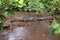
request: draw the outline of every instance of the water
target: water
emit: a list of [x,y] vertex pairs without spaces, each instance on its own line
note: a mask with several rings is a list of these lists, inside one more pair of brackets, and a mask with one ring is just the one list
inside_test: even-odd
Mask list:
[[[8,32],[3,32],[3,33],[5,37],[6,38],[4,40],[6,40],[6,39],[9,40],[20,40],[20,39],[24,40],[24,38],[28,36],[30,33],[29,34],[29,29],[26,27],[18,27],[16,28],[11,32],[6,33]],[[0,40],[3,40],[3,37],[2,39]]]
[[12,32],[8,34],[8,38],[9,36],[8,40],[12,40],[23,39],[29,34],[29,30],[25,27],[17,27],[19,28],[15,28]]
[[[45,21],[45,20],[42,21],[32,21],[32,22],[20,22],[19,20],[18,22],[14,22],[12,25],[14,24],[13,29],[12,31],[9,31],[9,30],[2,30],[0,31],[0,40],[60,40],[60,38],[59,38],[60,36],[53,36],[53,35],[51,35],[51,33],[49,32],[50,31],[50,28],[49,28],[49,21]],[[38,18],[38,19],[46,19],[46,18],[39,17],[39,18],[38,17],[27,17],[27,18],[25,18],[24,20],[26,19],[26,20],[33,20],[34,19],[34,20]],[[27,25],[21,26],[21,24],[27,24]],[[17,25],[20,24],[18,27]],[[9,19],[10,19],[10,18]],[[8,22],[7,23],[8,23]],[[19,23],[18,22],[19,22]],[[18,24],[17,23],[18,23]],[[17,26],[17,27],[16,26]]]

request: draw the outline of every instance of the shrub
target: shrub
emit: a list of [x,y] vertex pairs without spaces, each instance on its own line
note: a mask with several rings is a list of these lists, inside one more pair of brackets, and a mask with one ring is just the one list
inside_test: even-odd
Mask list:
[[47,13],[51,15],[55,13],[55,11],[60,11],[60,0],[28,0],[26,4],[27,4],[27,8],[26,6],[25,10],[34,11],[38,11],[42,13]]
[[[16,9],[21,11],[23,6],[25,6],[24,0],[0,0],[0,29],[4,28],[3,24],[4,26],[4,21],[6,15],[7,17],[9,13],[13,14]],[[4,15],[4,16],[3,17],[3,15]]]
[[1,11],[0,12],[4,11],[6,16],[7,12],[5,11],[12,11],[16,10],[23,11],[36,11],[42,13],[47,13],[51,15],[58,11],[60,11],[60,0],[1,0],[0,5],[0,10],[3,10]]
[[57,22],[54,18],[52,25],[51,26],[51,33],[55,35],[60,34],[60,24],[58,23]]

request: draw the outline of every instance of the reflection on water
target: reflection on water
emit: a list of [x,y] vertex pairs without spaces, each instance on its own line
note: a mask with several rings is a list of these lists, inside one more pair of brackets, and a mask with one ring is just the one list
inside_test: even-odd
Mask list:
[[8,40],[17,40],[24,39],[28,34],[29,36],[29,30],[25,27],[17,27],[19,28],[15,28],[12,32],[8,34]]
[[5,35],[6,38],[5,39],[7,38],[7,40],[22,40],[20,39],[25,40],[23,39],[29,35],[29,29],[26,27],[18,27],[16,28],[11,32],[6,34],[8,35]]

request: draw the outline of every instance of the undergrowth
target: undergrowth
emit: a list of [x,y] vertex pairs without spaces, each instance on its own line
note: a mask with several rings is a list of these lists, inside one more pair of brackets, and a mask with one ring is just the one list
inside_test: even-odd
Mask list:
[[55,12],[60,12],[60,0],[0,0],[0,16],[1,14],[0,19],[0,29],[3,29],[4,22],[6,15],[7,17],[9,13],[12,14],[15,12],[13,11],[18,11],[16,10],[21,11],[23,12],[24,11],[28,12],[26,11],[33,12],[39,12],[40,14],[47,15],[45,14],[49,15],[53,15],[56,14],[54,13],[59,14]]

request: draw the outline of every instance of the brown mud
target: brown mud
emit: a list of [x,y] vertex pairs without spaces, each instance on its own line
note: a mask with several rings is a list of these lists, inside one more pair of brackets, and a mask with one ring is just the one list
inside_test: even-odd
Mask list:
[[38,14],[33,13],[21,12],[15,12],[15,13],[12,17],[12,15],[7,16],[9,17],[5,17],[7,18],[5,22],[6,23],[10,26],[9,28],[4,30],[0,30],[0,40],[60,40],[60,35],[52,35],[51,33],[50,24],[52,20],[52,17],[50,16],[42,16]]

